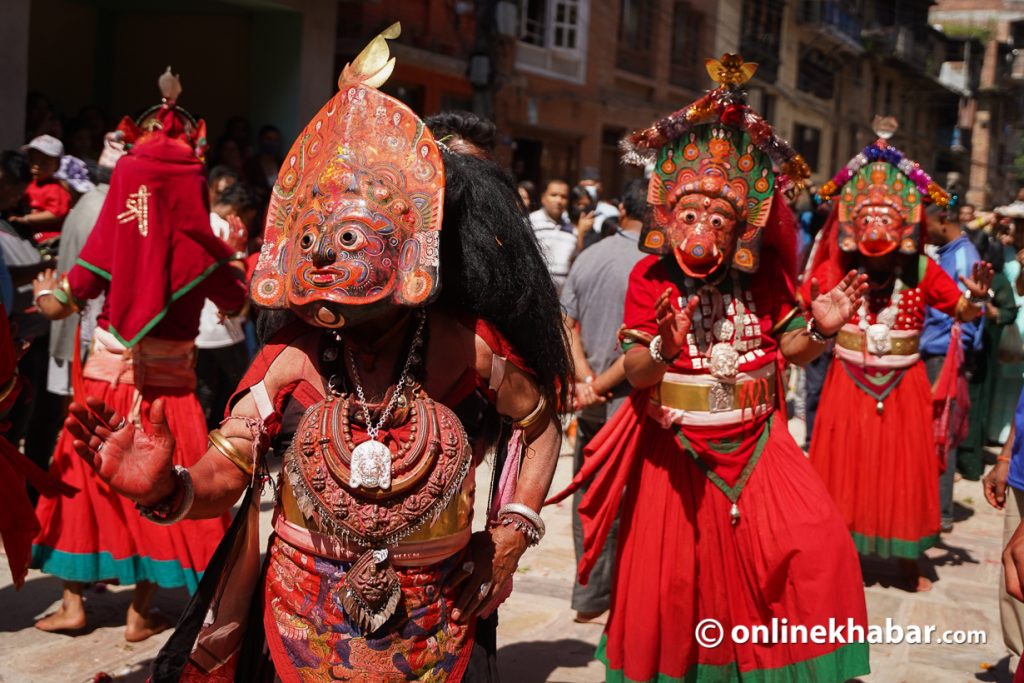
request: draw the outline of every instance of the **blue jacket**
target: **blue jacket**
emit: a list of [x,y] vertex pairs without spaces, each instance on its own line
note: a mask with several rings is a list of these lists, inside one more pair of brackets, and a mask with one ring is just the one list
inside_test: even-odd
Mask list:
[[[974,264],[982,260],[975,247],[964,234],[960,237],[938,248],[939,264],[948,275],[955,281],[963,292],[966,288],[959,282],[959,276],[969,277]],[[949,316],[931,307],[927,307],[920,343],[921,353],[926,356],[945,355],[949,347],[951,330],[954,320]],[[983,317],[969,323],[962,324],[962,343],[965,350],[981,350]]]

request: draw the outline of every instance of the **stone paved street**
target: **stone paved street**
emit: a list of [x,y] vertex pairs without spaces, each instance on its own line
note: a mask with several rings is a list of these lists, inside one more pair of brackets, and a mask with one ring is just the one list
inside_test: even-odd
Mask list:
[[[914,595],[903,590],[892,567],[880,561],[864,563],[871,623],[883,623],[887,615],[898,625],[935,625],[940,633],[947,629],[982,629],[987,635],[987,645],[909,645],[873,646],[871,683],[914,682],[1011,681],[999,627],[997,589],[999,583],[1002,517],[985,503],[979,483],[962,481],[955,486],[959,520],[954,532],[945,536],[942,544],[929,552],[935,583],[932,591]],[[41,633],[32,628],[33,619],[51,609],[59,597],[60,581],[32,571],[24,589],[15,593],[5,561],[0,569],[0,683],[86,683],[99,671],[109,672],[118,682],[144,682],[148,664],[167,636],[159,636],[144,644],[131,645],[122,640],[123,618],[131,590],[117,587],[101,592],[87,591],[91,630],[77,637]],[[516,577],[516,592],[502,610],[499,632],[499,663],[505,683],[590,682],[603,680],[603,670],[592,658],[601,627],[573,623],[569,600],[574,563],[568,505],[545,512],[549,533],[540,548],[528,552]],[[177,614],[185,602],[184,592],[163,591],[156,603],[169,614]],[[554,487],[562,487],[571,476],[571,457],[561,457]],[[269,525],[269,503],[264,505],[264,533]]]

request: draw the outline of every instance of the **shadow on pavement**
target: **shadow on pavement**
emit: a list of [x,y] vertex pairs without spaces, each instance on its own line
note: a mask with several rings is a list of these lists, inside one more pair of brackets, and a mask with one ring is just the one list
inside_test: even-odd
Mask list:
[[987,683],[1011,683],[1014,676],[1014,672],[1009,670],[1009,665],[1010,659],[1008,655],[984,671],[975,674],[975,680]]
[[16,632],[33,625],[36,618],[53,603],[61,598],[64,583],[56,577],[46,575],[28,579],[19,591],[11,583],[0,589],[0,603],[3,607],[0,617],[0,632]]
[[497,660],[502,680],[520,683],[543,683],[549,680],[552,672],[559,668],[573,668],[586,667],[594,658],[595,646],[591,643],[576,639],[564,639],[555,641],[537,641],[523,642],[507,645],[498,649]]

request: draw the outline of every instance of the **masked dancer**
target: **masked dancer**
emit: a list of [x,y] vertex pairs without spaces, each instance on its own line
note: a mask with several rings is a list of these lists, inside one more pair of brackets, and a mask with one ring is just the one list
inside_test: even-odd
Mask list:
[[[546,531],[538,512],[551,480],[561,440],[555,408],[572,377],[556,294],[509,177],[492,162],[444,148],[406,105],[378,90],[394,67],[385,39],[398,37],[397,24],[379,36],[342,72],[338,92],[307,126],[289,151],[272,194],[263,247],[250,290],[255,303],[291,318],[257,356],[203,458],[190,468],[172,466],[166,430],[117,426],[121,412],[95,403],[97,417],[75,405],[79,452],[112,487],[138,502],[145,515],[163,524],[221,515],[246,491],[243,507],[190,609],[155,665],[153,681],[492,680],[495,628],[489,616],[511,588],[510,578],[522,553]],[[262,568],[257,528],[259,495],[270,445],[284,460],[275,495],[274,534]],[[485,531],[470,533],[477,468],[490,445],[503,454]]]
[[[87,361],[73,369],[74,396],[81,403],[91,396],[117,411],[118,420],[108,426],[132,431],[153,425],[175,445],[165,456],[179,468],[194,464],[205,445],[206,431],[202,411],[195,395],[195,338],[205,298],[212,299],[225,313],[240,312],[247,300],[239,269],[229,264],[235,256],[234,250],[212,234],[202,161],[206,127],[176,104],[182,86],[170,70],[158,79],[164,100],[134,121],[126,118],[118,125],[130,150],[116,165],[104,205],[75,265],[65,274],[43,273],[34,283],[35,304],[49,319],[60,319],[82,309],[90,299],[106,294]],[[37,510],[42,529],[34,543],[32,565],[65,581],[60,609],[35,624],[46,631],[76,631],[87,625],[82,595],[83,583],[105,580],[137,585],[127,618],[126,640],[138,642],[169,626],[169,622],[149,608],[156,587],[184,587],[193,592],[231,519],[224,512],[169,528],[156,524],[93,472],[73,449],[74,438],[66,428],[58,440],[50,472],[80,492],[71,498],[43,499]]]
[[652,214],[640,237],[640,248],[650,254],[639,262],[630,276],[622,331],[626,374],[634,389],[627,403],[592,441],[576,484],[596,474],[579,508],[586,538],[578,576],[586,581],[621,502],[617,564],[609,621],[598,650],[610,681],[731,681],[769,679],[776,681],[843,681],[868,672],[867,644],[860,642],[818,644],[768,637],[758,643],[732,641],[733,626],[760,627],[865,623],[865,603],[857,557],[834,505],[793,438],[780,411],[780,370],[784,360],[802,365],[816,357],[857,307],[863,282],[851,272],[812,301],[806,318],[794,298],[796,222],[780,191],[799,185],[810,173],[805,163],[744,101],[741,87],[757,67],[734,55],[708,61],[708,71],[719,86],[698,101],[626,138],[627,160],[654,164],[647,195]]
[[[814,280],[830,287],[852,268],[868,276],[869,293],[836,337],[835,358],[824,386],[809,457],[832,495],[861,554],[898,558],[912,590],[927,590],[932,582],[921,574],[916,558],[937,541],[940,523],[938,476],[943,465],[936,447],[936,433],[942,442],[948,429],[948,413],[939,397],[939,420],[934,420],[933,395],[918,348],[927,305],[965,322],[977,318],[985,307],[993,271],[987,263],[976,263],[969,278],[962,278],[964,293],[937,263],[921,253],[921,230],[924,220],[939,220],[950,197],[919,166],[886,141],[896,130],[892,119],[876,119],[878,140],[852,159],[820,192],[823,199],[834,198],[834,207],[823,233],[821,247],[810,267]],[[943,375],[955,379],[960,336],[954,332]],[[938,211],[926,218],[925,203],[932,203]],[[938,387],[937,395],[952,391]]]

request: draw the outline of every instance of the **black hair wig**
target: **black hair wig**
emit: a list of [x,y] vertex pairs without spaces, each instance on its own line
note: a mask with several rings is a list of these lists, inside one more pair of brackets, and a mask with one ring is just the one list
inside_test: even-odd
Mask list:
[[494,123],[471,112],[458,110],[451,110],[438,113],[428,117],[424,121],[436,140],[442,140],[449,136],[459,137],[488,153],[493,152],[496,144],[496,128]]
[[564,406],[572,380],[572,366],[557,293],[511,177],[499,165],[471,156],[444,152],[443,156],[446,178],[443,225],[441,232],[441,288],[439,302],[450,309],[470,312],[494,324],[535,372],[542,389]]

